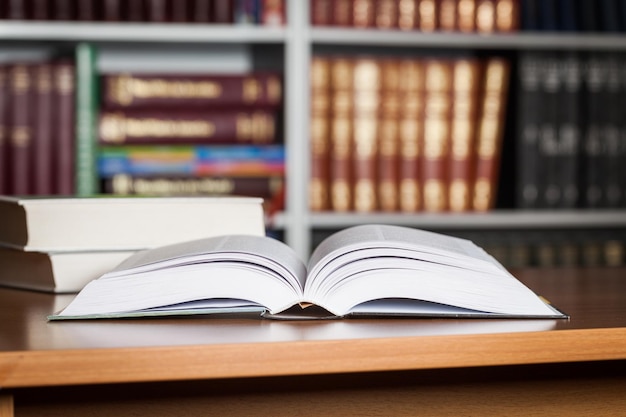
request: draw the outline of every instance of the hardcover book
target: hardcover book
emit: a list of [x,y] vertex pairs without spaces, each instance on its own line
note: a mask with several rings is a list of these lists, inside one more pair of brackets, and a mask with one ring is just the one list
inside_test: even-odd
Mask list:
[[563,318],[568,317],[553,307],[514,277],[492,257],[470,241],[420,230],[390,225],[361,225],[336,232],[319,244],[306,265],[288,246],[273,238],[258,236],[229,235],[191,241],[140,252],[130,257],[116,268],[88,284],[67,307],[49,319],[77,319],[248,312],[256,312],[266,317],[291,318],[337,317],[378,315],[399,316],[510,318]]
[[227,233],[241,233],[257,235],[265,235],[264,215],[261,198],[229,197],[172,197],[168,198],[98,197],[89,198],[35,197],[16,197],[0,196],[0,246],[38,252],[94,250],[136,250]]

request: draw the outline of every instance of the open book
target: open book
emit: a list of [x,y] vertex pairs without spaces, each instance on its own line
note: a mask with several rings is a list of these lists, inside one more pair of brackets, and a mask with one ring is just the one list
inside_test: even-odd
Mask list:
[[470,241],[406,227],[383,225],[361,225],[338,231],[321,242],[306,266],[287,245],[270,237],[234,235],[214,237],[151,249],[134,254],[112,271],[89,283],[66,308],[49,319],[100,318],[240,312],[256,312],[275,317],[296,311],[305,318],[308,311],[325,311],[331,316],[374,315],[476,317],[565,318],[564,314],[551,306],[513,276],[491,256]]

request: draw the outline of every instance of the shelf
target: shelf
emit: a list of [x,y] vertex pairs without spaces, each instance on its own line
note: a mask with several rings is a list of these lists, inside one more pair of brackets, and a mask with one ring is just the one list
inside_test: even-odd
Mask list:
[[[329,229],[342,228],[362,224],[379,223],[435,229],[461,229],[474,230],[500,228],[507,229],[521,229],[544,228],[554,229],[571,228],[581,229],[610,228],[617,229],[626,227],[626,210],[579,211],[575,210],[561,211],[553,210],[547,211],[533,210],[500,210],[486,213],[444,213],[440,214],[426,213],[407,214],[403,213],[373,213],[369,214],[353,213],[311,213],[309,218],[311,229]],[[280,230],[284,227],[284,218],[282,214],[278,214],[273,220],[272,227]]]
[[626,50],[626,36],[618,34],[584,33],[564,33],[546,32],[479,34],[447,33],[426,33],[406,31],[332,28],[318,28],[311,29],[311,39],[314,44],[337,45],[350,45],[433,48],[480,49],[589,49]]
[[87,22],[26,22],[0,21],[0,40],[66,41],[129,41],[152,42],[183,42],[196,43],[200,42],[223,43],[284,43],[288,37],[286,28],[274,27],[234,25],[200,24],[195,25],[183,24],[119,23]]

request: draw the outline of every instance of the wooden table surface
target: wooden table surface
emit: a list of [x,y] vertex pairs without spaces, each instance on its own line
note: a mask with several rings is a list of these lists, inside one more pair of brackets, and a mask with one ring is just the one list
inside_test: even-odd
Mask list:
[[590,361],[626,359],[626,269],[618,268],[585,269],[530,269],[511,271],[523,282],[572,317],[566,320],[451,319],[354,319],[319,321],[278,321],[248,317],[209,317],[47,322],[46,316],[66,305],[74,297],[0,288],[0,388],[62,385],[187,380],[213,378],[237,378],[446,368]]

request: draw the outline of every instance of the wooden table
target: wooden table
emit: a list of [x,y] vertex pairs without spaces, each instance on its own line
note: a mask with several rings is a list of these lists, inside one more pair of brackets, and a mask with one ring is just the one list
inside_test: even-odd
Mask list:
[[181,415],[457,415],[626,415],[626,268],[600,269],[532,269],[513,271],[524,283],[572,316],[570,320],[382,319],[283,322],[246,317],[210,317],[59,322],[46,322],[46,316],[68,303],[72,295],[61,296],[0,288],[0,417],[16,416]]

